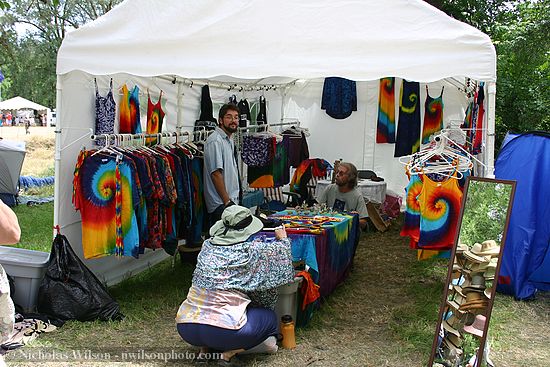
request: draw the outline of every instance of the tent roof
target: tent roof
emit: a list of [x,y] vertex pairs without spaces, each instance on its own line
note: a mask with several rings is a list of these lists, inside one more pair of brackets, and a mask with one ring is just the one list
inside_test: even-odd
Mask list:
[[23,109],[44,110],[48,110],[49,108],[36,103],[19,96],[0,102],[0,110],[16,110]]
[[421,0],[300,0],[236,0],[232,1],[154,0],[126,0],[98,19],[68,34],[58,51],[57,74],[64,74],[78,69],[94,75],[112,74],[121,72],[142,76],[177,75],[182,77],[219,79],[225,75],[241,79],[257,80],[266,77],[283,77],[299,79],[323,78],[329,76],[340,76],[355,80],[373,80],[388,76],[395,76],[426,83],[448,77],[466,77],[488,81],[496,81],[496,54],[490,38],[478,30],[452,18]]

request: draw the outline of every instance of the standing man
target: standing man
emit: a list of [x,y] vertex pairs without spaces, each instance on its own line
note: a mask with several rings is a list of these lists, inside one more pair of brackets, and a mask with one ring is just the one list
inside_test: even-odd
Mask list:
[[358,173],[356,168],[352,163],[342,162],[337,166],[335,183],[328,186],[317,199],[318,203],[327,205],[327,206],[339,211],[344,211],[357,212],[359,215],[359,224],[363,230],[367,225],[367,220],[368,214],[365,201],[360,191],[356,188],[358,179]]
[[208,211],[211,225],[221,219],[221,214],[226,207],[233,204],[238,204],[241,193],[240,184],[240,180],[237,163],[237,154],[234,142],[231,138],[232,134],[237,131],[239,122],[239,110],[236,105],[226,104],[221,107],[219,112],[218,125],[214,131],[207,139],[204,150],[204,179],[205,185],[204,192],[207,210]]

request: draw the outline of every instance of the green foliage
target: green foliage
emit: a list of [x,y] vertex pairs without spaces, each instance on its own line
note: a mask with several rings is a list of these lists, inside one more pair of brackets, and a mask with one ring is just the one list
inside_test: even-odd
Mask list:
[[460,235],[459,242],[471,245],[477,242],[481,243],[486,240],[490,240],[501,241],[505,224],[507,211],[510,200],[512,186],[504,184],[480,181],[470,181],[468,189],[460,231]]
[[474,26],[490,36],[494,43],[497,53],[497,81],[496,116],[496,148],[500,146],[507,131],[524,132],[535,130],[550,131],[550,67],[549,63],[550,43],[550,0],[487,0],[483,1],[471,0],[424,0],[455,18]]
[[508,130],[520,132],[535,130],[541,130],[550,131],[550,36],[550,0],[542,0],[537,2],[521,4],[518,8],[519,12],[518,16],[512,24],[501,25],[499,42],[496,43],[498,58],[497,69],[498,73],[497,94],[497,114],[499,118],[497,128],[498,143]]
[[[57,51],[63,39],[68,32],[100,16],[108,11],[122,0],[98,0],[94,1],[64,0],[37,1],[33,0],[0,0],[0,8],[4,5],[5,12],[0,15],[0,63],[5,80],[0,86],[3,99],[11,98],[19,95],[51,108],[55,107],[56,93],[56,63]],[[16,34],[16,25],[23,26],[27,29],[25,34]]]

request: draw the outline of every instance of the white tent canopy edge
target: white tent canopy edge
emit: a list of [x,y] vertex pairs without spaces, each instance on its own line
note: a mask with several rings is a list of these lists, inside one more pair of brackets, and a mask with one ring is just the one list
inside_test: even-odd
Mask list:
[[[393,76],[428,83],[430,95],[436,97],[445,84],[445,120],[449,122],[463,118],[466,99],[449,80],[462,80],[466,77],[487,82],[488,97],[483,159],[489,167],[486,174],[492,174],[494,137],[494,106],[496,74],[496,55],[489,37],[472,27],[455,20],[420,0],[324,1],[305,0],[298,3],[293,1],[244,0],[220,3],[212,1],[126,0],[104,16],[68,34],[59,50],[57,68],[58,79],[57,94],[58,127],[56,137],[56,185],[54,219],[80,255],[80,216],[71,206],[72,172],[80,146],[73,144],[87,134],[94,125],[94,77],[98,82],[101,96],[107,93],[110,77],[114,82],[115,99],[118,104],[118,90],[123,84],[140,86],[142,108],[146,109],[147,88],[154,103],[158,98],[159,90],[163,90],[166,131],[174,131],[176,127],[190,126],[199,115],[200,88],[190,86],[190,81],[211,83],[212,99],[216,102],[227,101],[227,96],[235,93],[224,88],[232,83],[249,86],[278,84],[280,88],[266,92],[246,91],[241,94],[250,99],[264,93],[269,104],[268,119],[272,122],[287,117],[299,118],[312,132],[310,146],[312,154],[330,160],[341,158],[355,162],[360,168],[373,169],[386,179],[394,191],[402,192],[404,176],[402,169],[393,157],[393,144],[374,144],[379,77]],[[358,110],[345,120],[333,120],[320,110],[322,79],[328,76],[339,76],[358,81]],[[87,265],[109,285],[164,258],[163,251],[155,251],[136,259],[117,259],[110,257],[85,261]],[[420,102],[425,99],[426,93],[422,84]]]

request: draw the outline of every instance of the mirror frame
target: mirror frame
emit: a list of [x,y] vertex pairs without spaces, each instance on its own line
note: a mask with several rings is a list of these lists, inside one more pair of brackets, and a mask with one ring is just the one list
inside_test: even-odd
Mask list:
[[462,198],[461,205],[454,242],[449,261],[446,280],[444,286],[443,295],[440,303],[437,323],[430,356],[427,366],[432,367],[433,365],[438,345],[439,334],[441,326],[444,311],[447,305],[447,301],[449,293],[449,284],[452,278],[453,265],[456,254],[456,249],[460,235],[467,197],[471,182],[474,181],[506,184],[511,186],[510,198],[506,213],[506,217],[502,234],[502,239],[500,242],[500,252],[498,256],[498,260],[490,298],[486,310],[486,320],[482,336],[480,340],[476,358],[476,366],[482,365],[478,361],[482,361],[486,342],[488,329],[498,282],[498,275],[500,271],[502,255],[504,250],[509,223],[516,190],[516,180],[506,180],[469,176],[467,178]]

